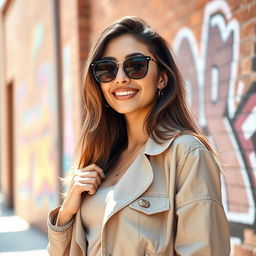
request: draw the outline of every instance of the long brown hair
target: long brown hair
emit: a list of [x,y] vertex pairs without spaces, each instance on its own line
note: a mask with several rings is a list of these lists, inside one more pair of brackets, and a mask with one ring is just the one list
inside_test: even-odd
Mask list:
[[109,170],[112,166],[116,164],[121,152],[127,145],[127,135],[125,119],[123,115],[118,113],[113,109],[107,105],[101,90],[100,85],[94,78],[90,64],[95,61],[101,59],[106,46],[110,40],[123,34],[130,34],[140,41],[147,45],[149,50],[159,63],[158,68],[158,72],[165,71],[168,76],[168,81],[167,85],[163,90],[161,98],[156,96],[155,104],[146,119],[144,125],[148,135],[158,143],[177,135],[177,129],[182,133],[187,132],[191,133],[200,139],[210,151],[214,152],[206,139],[200,132],[194,118],[187,105],[184,83],[167,43],[156,31],[140,18],[132,16],[127,16],[115,22],[104,30],[95,45],[91,50],[85,66],[82,86],[83,112],[83,125],[76,155],[77,159],[77,168],[82,168],[92,163],[99,165],[105,171]]

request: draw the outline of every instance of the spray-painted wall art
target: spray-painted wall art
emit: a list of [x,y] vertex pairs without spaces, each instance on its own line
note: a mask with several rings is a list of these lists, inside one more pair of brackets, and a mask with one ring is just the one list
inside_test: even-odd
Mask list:
[[[38,23],[35,27],[32,39],[31,57],[28,62],[29,68],[29,76],[25,82],[17,84],[15,92],[15,125],[15,141],[16,149],[15,172],[16,194],[17,206],[23,216],[30,216],[33,212],[53,208],[57,205],[58,197],[56,193],[58,172],[57,174],[57,157],[58,153],[57,134],[57,112],[56,89],[54,86],[54,78],[52,65],[50,61],[38,61],[38,57],[43,46],[44,36],[44,29],[42,25]],[[34,214],[32,219],[36,218]],[[42,217],[36,216],[40,219]]]
[[243,229],[256,227],[255,211],[256,165],[256,92],[256,86],[253,82],[248,90],[239,78],[240,38],[240,27],[238,21],[232,17],[232,13],[228,5],[225,1],[212,1],[207,4],[204,11],[204,18],[202,26],[201,39],[197,40],[192,30],[186,27],[184,27],[178,31],[173,44],[176,57],[184,77],[186,85],[188,98],[190,104],[199,121],[204,132],[215,146],[220,156],[225,173],[222,177],[223,197],[223,203],[231,228],[232,243],[240,243],[243,236]]

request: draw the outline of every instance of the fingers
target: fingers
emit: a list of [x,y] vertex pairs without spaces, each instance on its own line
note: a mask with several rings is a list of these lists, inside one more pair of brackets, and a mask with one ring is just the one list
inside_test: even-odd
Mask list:
[[90,172],[95,171],[103,178],[105,178],[105,175],[102,169],[95,164],[91,164],[91,165],[84,167],[86,168],[80,169],[80,170],[84,172]]
[[75,175],[74,180],[79,181],[85,184],[88,183],[93,183],[94,181],[94,179],[99,186],[101,182],[101,178],[96,171],[92,172],[87,172],[77,171]]
[[101,183],[102,178],[105,178],[104,172],[101,168],[94,164],[93,164],[81,169],[77,170],[73,178],[73,183],[74,189],[80,193],[87,191],[90,195],[94,194]]
[[73,185],[79,190],[80,190],[80,193],[85,192],[89,192],[87,193],[91,195],[96,193],[98,186],[96,186],[93,184],[88,184],[90,183],[84,184],[77,182]]

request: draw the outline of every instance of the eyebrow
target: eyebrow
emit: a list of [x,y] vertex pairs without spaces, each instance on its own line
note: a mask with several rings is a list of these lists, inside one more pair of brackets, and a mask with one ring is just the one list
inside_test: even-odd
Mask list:
[[[145,56],[145,55],[139,52],[134,52],[136,53],[132,53],[125,56],[125,59],[137,56]],[[114,61],[118,60],[114,57],[106,56],[107,57],[103,57],[102,60],[116,60]]]

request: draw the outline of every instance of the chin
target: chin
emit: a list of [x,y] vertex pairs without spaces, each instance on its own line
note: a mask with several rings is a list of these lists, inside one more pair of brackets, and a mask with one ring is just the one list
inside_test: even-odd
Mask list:
[[113,108],[115,111],[121,114],[124,114],[125,115],[136,111],[136,109],[130,109],[124,108],[126,109],[122,108]]
[[116,112],[119,112],[117,113],[125,115],[133,112],[135,111],[120,110],[116,110]]
[[128,104],[125,106],[126,105],[120,106],[118,106],[113,104],[113,105],[111,104],[110,106],[117,112],[121,114],[127,114],[135,111],[139,109],[138,108],[134,106],[127,106]]

